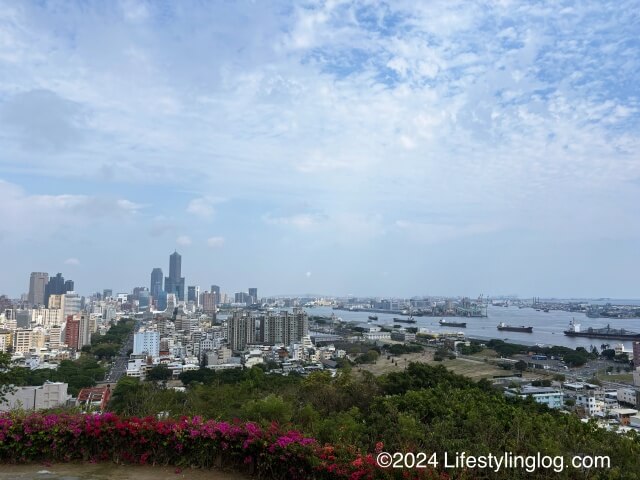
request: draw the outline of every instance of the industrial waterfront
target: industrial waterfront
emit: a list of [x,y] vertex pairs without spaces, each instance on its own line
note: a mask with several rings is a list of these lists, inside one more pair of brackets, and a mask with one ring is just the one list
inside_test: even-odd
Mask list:
[[[622,328],[630,330],[640,331],[640,321],[636,319],[622,319],[588,318],[584,313],[553,310],[546,312],[530,308],[520,308],[516,306],[502,307],[489,305],[487,311],[488,317],[447,317],[447,320],[467,322],[467,327],[458,329],[447,326],[440,326],[440,317],[415,317],[416,322],[409,327],[425,328],[436,333],[461,331],[468,338],[484,340],[499,339],[509,342],[530,345],[538,344],[547,346],[554,345],[565,346],[574,349],[581,346],[588,349],[592,345],[599,347],[605,343],[612,345],[623,343],[627,351],[631,349],[631,341],[612,340],[578,337],[567,337],[563,332],[567,330],[572,319],[581,324],[584,331],[587,327],[600,328],[609,325],[613,328]],[[308,311],[312,315],[330,316],[334,314],[345,321],[367,323],[369,313],[365,311],[334,310],[330,307],[316,307]],[[497,326],[500,322],[518,326],[522,325],[534,327],[532,333],[498,331]],[[393,319],[397,314],[376,313],[378,320],[371,322],[381,326],[394,325]]]

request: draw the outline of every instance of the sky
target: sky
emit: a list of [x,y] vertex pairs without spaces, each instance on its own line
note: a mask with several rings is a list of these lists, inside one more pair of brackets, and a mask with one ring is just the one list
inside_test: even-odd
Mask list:
[[513,294],[528,296],[640,298],[640,0],[602,1],[295,1],[24,1],[0,0],[0,293],[16,296],[27,291],[31,271],[62,272],[83,295],[109,288],[122,293],[149,284],[151,269],[160,266],[167,275],[170,253],[179,251],[187,285],[218,285],[228,294],[257,286],[260,295],[314,294],[378,296]]

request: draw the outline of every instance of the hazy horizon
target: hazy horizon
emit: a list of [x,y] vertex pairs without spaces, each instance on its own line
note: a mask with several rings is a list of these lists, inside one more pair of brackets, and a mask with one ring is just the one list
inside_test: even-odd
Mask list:
[[169,253],[179,250],[187,285],[218,285],[228,294],[256,286],[261,294],[301,290],[360,296],[469,295],[516,292],[522,297],[637,299],[640,231],[640,50],[638,1],[606,2],[388,2],[154,2],[140,1],[56,3],[0,0],[0,244],[4,253],[0,292],[14,297],[28,290],[30,271],[61,272],[83,295],[111,287],[115,292],[148,285],[151,269],[159,266],[167,276]]

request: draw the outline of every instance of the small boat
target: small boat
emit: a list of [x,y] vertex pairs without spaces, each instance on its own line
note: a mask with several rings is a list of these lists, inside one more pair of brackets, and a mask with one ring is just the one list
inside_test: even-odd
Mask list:
[[367,317],[369,318],[367,319],[372,320],[378,320],[378,316],[374,315],[372,315]]

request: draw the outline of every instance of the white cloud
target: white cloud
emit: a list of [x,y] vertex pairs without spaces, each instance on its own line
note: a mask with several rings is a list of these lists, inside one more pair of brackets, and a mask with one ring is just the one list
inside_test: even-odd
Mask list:
[[67,258],[64,262],[65,265],[69,265],[76,266],[80,265],[80,263],[79,259],[75,258],[71,257],[73,258]]
[[270,214],[263,215],[263,220],[268,224],[286,226],[290,226],[300,230],[309,230],[318,227],[327,221],[327,216],[320,214],[299,213],[286,216],[274,216]]
[[176,243],[181,246],[188,246],[192,244],[192,241],[190,237],[186,235],[181,235],[176,239]]
[[224,246],[225,241],[223,237],[217,236],[213,236],[215,237],[209,237],[207,240],[207,245],[212,248],[216,248]]
[[187,208],[187,212],[194,215],[198,216],[202,218],[210,218],[214,215],[215,211],[213,204],[215,204],[213,200],[206,198],[197,198],[190,201]]
[[126,222],[132,220],[136,217],[141,206],[125,199],[116,199],[99,196],[68,194],[51,195],[37,194],[29,194],[17,185],[0,180],[0,235],[10,235],[16,238],[38,238],[44,229],[50,233],[61,232],[88,226],[109,224],[113,222]]

